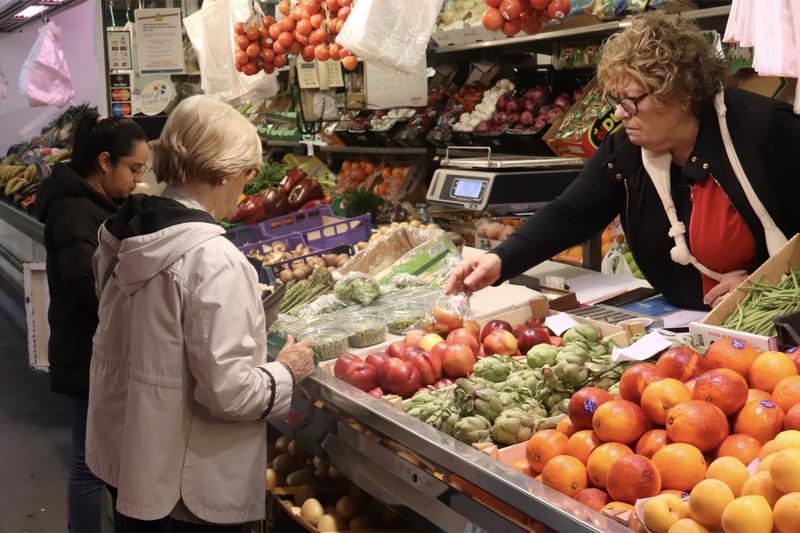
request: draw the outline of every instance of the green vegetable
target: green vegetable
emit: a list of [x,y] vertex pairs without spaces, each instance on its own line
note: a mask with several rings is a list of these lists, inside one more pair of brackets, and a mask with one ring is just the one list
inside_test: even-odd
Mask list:
[[554,365],[560,350],[556,347],[548,344],[539,344],[532,347],[527,354],[527,363],[529,367],[533,369],[540,368],[546,365]]
[[334,289],[334,294],[342,300],[354,301],[364,305],[368,305],[378,298],[381,294],[380,286],[374,279],[366,276],[357,276],[349,278],[343,279],[337,283]]
[[549,416],[555,416],[563,414],[568,414],[568,409],[570,398],[563,398],[557,403],[552,406],[549,411]]
[[513,363],[509,357],[499,356],[489,356],[479,360],[475,363],[473,372],[476,377],[483,378],[494,383],[498,383],[507,379],[511,372]]
[[507,380],[496,384],[495,389],[499,391],[510,390],[518,390],[523,393],[533,396],[537,390],[541,381],[541,376],[537,374],[534,370],[528,369],[514,372],[509,375]]
[[480,442],[485,442],[490,440],[490,434],[492,430],[492,424],[485,418],[481,416],[469,416],[460,419],[455,425],[453,435],[455,438],[469,444]]
[[776,336],[774,321],[780,317],[800,311],[800,271],[790,268],[789,274],[777,285],[771,285],[760,282],[750,282],[748,286],[740,286],[739,290],[747,291],[747,295],[723,324],[723,327],[736,330],[764,336]]
[[537,409],[530,405],[528,410],[519,407],[515,407],[504,410],[496,419],[492,427],[491,434],[492,439],[497,443],[511,445],[527,441],[531,436],[535,430],[538,421],[546,416],[546,412],[539,405]]
[[296,165],[286,165],[270,163],[265,163],[261,168],[258,175],[247,183],[244,188],[243,194],[248,196],[261,193],[271,187],[277,187],[286,174],[289,170],[296,167]]
[[563,337],[565,344],[569,344],[578,341],[584,341],[590,346],[600,342],[601,339],[596,330],[591,326],[583,324],[579,324],[566,332]]
[[308,279],[297,282],[287,289],[281,302],[280,313],[288,313],[297,307],[308,303],[331,290],[334,285],[334,280],[330,272],[325,268],[317,267]]

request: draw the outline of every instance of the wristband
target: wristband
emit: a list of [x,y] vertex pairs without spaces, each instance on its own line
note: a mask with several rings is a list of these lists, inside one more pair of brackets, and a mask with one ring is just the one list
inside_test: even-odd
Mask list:
[[282,364],[290,374],[292,381],[292,388],[296,387],[295,386],[295,379],[294,374],[292,370],[289,365],[285,362],[281,361],[280,364]]

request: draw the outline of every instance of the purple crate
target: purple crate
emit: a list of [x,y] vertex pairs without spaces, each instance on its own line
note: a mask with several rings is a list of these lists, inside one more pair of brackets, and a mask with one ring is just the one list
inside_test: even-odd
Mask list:
[[340,221],[320,226],[313,229],[303,231],[302,235],[308,246],[312,247],[329,249],[342,245],[354,245],[360,242],[367,242],[371,235],[371,217],[368,213],[358,217],[341,219]]
[[257,225],[261,232],[262,238],[268,238],[285,235],[291,233],[301,233],[306,230],[317,228],[324,225],[323,217],[333,217],[339,220],[343,220],[339,217],[335,217],[333,213],[330,205],[324,204],[313,208],[305,210],[293,212],[283,216],[265,220]]
[[225,236],[232,241],[235,246],[240,249],[245,246],[257,243],[265,239],[260,227],[256,224],[252,225],[240,226],[226,230]]
[[255,250],[261,252],[263,244],[271,246],[278,242],[285,242],[287,250],[291,250],[300,244],[307,246],[311,251],[311,253],[296,257],[269,265],[277,275],[284,265],[289,265],[296,261],[331,252],[331,249],[319,249],[313,246],[308,245],[300,234],[296,233],[292,233],[279,237],[274,237],[255,243],[248,244],[238,248],[246,255]]

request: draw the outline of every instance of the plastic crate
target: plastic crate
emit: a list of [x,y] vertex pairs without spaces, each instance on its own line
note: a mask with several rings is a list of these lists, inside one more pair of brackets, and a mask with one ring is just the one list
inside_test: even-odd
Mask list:
[[330,205],[323,205],[310,209],[301,211],[282,217],[262,222],[260,226],[263,234],[267,237],[281,236],[291,233],[299,233],[309,247],[320,249],[327,249],[342,245],[353,245],[363,241],[368,241],[371,234],[371,218],[369,214],[362,215],[358,217],[348,218],[337,217],[333,213]]

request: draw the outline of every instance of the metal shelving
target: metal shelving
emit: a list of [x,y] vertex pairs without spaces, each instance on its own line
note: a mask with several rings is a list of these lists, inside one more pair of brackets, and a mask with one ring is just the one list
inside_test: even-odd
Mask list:
[[[426,148],[392,147],[326,146],[311,143],[315,151],[334,154],[363,154],[386,155],[406,155],[410,156],[419,155],[427,155],[430,151]],[[265,147],[300,149],[305,149],[309,143],[298,141],[265,141]]]
[[4,202],[0,202],[0,219],[4,221],[30,238],[35,242],[44,246],[44,225],[30,215],[20,210],[15,207]]

